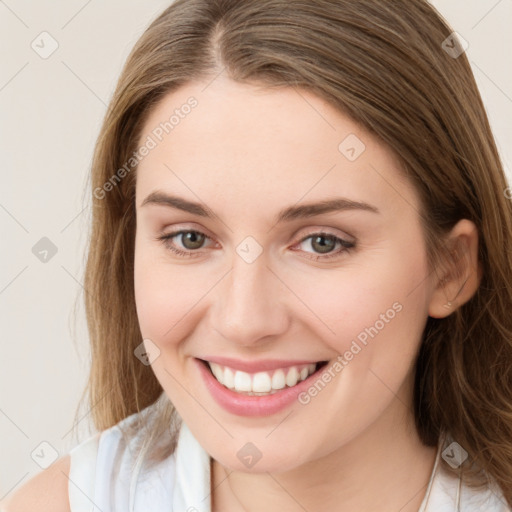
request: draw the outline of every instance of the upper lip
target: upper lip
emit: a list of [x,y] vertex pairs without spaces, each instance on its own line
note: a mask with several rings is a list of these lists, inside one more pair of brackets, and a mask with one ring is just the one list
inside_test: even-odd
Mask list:
[[268,371],[283,368],[308,364],[318,363],[321,360],[289,360],[269,359],[245,361],[233,358],[212,356],[212,357],[207,356],[201,359],[204,361],[211,362],[237,370],[243,371],[249,373],[255,373],[263,371]]

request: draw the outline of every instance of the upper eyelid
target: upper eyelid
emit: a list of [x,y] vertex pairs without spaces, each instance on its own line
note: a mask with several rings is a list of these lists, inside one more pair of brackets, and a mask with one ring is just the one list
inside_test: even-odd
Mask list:
[[[335,236],[349,242],[355,242],[357,241],[356,237],[341,229],[340,228],[328,227],[320,225],[314,225],[306,228],[300,228],[294,231],[292,238],[296,238],[299,237],[301,241],[305,237],[324,232],[330,236]],[[183,225],[178,224],[175,228],[175,226],[170,227],[168,234],[177,234],[180,232],[186,232],[193,231],[205,235],[212,240],[216,238],[210,235],[208,229],[203,227],[196,227],[189,225]],[[165,227],[160,230],[161,234],[165,234]]]

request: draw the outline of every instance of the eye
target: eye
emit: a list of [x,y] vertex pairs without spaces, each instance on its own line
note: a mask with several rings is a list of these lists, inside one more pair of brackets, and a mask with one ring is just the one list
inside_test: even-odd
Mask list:
[[[198,231],[192,230],[180,230],[172,233],[160,235],[157,239],[161,241],[164,245],[167,248],[180,256],[186,256],[188,257],[193,256],[193,253],[200,249],[205,240],[210,238],[206,235]],[[183,250],[175,246],[171,239],[181,236],[181,242],[186,250]]]
[[[164,246],[179,256],[190,257],[197,256],[193,253],[201,254],[197,249],[201,249],[205,241],[211,238],[199,231],[193,230],[180,230],[166,234],[162,234],[156,238],[164,244]],[[306,241],[311,239],[310,245],[314,251],[318,251],[317,255],[307,256],[308,259],[319,260],[323,260],[338,256],[355,248],[355,243],[347,241],[331,233],[319,232],[307,236],[300,241],[297,245],[304,244]],[[181,244],[185,250],[181,249],[174,244],[173,239],[181,236]],[[338,246],[338,250],[332,251]],[[302,251],[307,253],[309,251]]]
[[[323,232],[315,233],[304,238],[300,241],[298,245],[302,244],[311,239],[310,244],[314,251],[318,251],[317,255],[308,256],[309,259],[318,260],[323,260],[339,256],[343,253],[348,252],[355,247],[355,243],[342,239],[334,234]],[[339,250],[333,251],[333,250],[338,244]]]

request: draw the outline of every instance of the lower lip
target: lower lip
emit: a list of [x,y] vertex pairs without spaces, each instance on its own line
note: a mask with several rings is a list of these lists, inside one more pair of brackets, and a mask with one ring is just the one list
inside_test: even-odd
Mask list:
[[328,365],[324,366],[293,387],[287,387],[270,395],[258,396],[251,396],[237,393],[220,384],[203,362],[198,359],[194,360],[198,367],[206,386],[217,403],[230,413],[240,416],[270,416],[284,409],[292,404],[300,393],[305,391],[311,384],[312,380],[317,378]]

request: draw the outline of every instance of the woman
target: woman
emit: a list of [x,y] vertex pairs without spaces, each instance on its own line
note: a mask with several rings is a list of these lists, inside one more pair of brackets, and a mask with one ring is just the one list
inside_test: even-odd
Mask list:
[[337,0],[177,0],[156,19],[137,43],[124,68],[98,140],[92,169],[93,221],[85,281],[87,310],[93,358],[88,394],[98,434],[80,444],[55,467],[69,475],[68,496],[54,484],[53,496],[60,509],[76,511],[94,505],[98,510],[251,511],[506,511],[512,504],[512,293],[512,211],[502,168],[482,102],[461,43],[427,1]]

